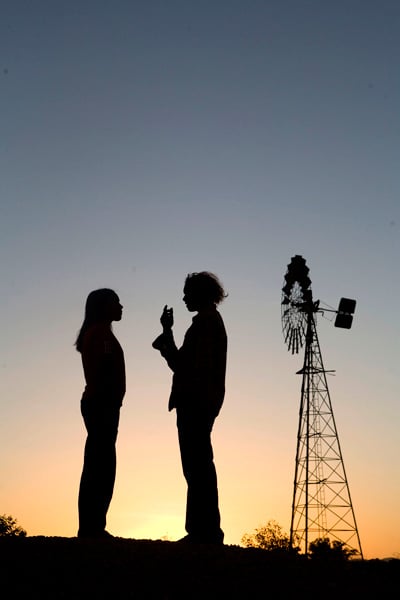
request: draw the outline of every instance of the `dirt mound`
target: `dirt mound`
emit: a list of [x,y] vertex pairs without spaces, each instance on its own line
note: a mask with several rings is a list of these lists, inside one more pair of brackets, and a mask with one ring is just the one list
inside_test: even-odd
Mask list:
[[[148,599],[167,600],[180,598],[191,599],[265,598],[286,599],[291,597],[306,598],[321,596],[325,599],[375,597],[388,598],[400,577],[400,560],[378,561],[322,562],[294,556],[272,554],[263,550],[247,549],[235,546],[190,546],[172,542],[115,538],[103,541],[83,540],[72,538],[28,537],[19,539],[0,538],[0,564],[2,568],[2,596],[4,600],[24,599],[59,600]],[[7,583],[8,591],[4,592]]]

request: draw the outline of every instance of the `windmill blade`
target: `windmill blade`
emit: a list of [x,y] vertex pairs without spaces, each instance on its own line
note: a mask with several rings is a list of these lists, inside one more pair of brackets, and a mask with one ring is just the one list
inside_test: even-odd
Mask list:
[[296,329],[294,329],[293,344],[293,348],[292,352],[293,354],[298,353],[298,330]]
[[[293,335],[293,330],[291,327],[290,332],[290,334],[288,342],[288,350],[290,350],[292,349]],[[292,352],[293,354],[293,351]]]
[[285,328],[286,333],[284,333],[285,335],[285,340],[284,338],[285,343],[289,345],[289,337],[291,333],[291,327],[287,324],[286,323]]

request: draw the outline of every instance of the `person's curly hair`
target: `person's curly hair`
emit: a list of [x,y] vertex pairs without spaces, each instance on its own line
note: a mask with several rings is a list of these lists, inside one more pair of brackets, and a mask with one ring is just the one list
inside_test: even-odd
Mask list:
[[221,303],[228,295],[225,291],[222,284],[216,275],[206,271],[196,272],[187,275],[184,286],[185,290],[193,292],[198,297],[206,301],[210,301],[216,304]]

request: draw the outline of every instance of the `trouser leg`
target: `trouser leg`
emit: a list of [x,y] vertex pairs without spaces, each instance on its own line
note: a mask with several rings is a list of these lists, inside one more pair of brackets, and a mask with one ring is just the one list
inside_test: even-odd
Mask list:
[[187,416],[183,417],[178,414],[178,432],[183,472],[187,483],[186,530],[190,536],[201,541],[219,542],[223,540],[223,533],[220,527],[220,514],[218,504],[218,491],[216,470],[213,458],[213,451],[211,441],[211,433],[214,420],[193,418]]
[[103,531],[106,526],[106,517],[113,493],[116,471],[116,451],[115,446],[118,427],[119,414],[115,410],[106,414],[92,414],[85,412],[84,417],[87,433],[85,448],[83,469],[81,477],[78,502],[79,514],[79,534],[84,535],[94,535]]

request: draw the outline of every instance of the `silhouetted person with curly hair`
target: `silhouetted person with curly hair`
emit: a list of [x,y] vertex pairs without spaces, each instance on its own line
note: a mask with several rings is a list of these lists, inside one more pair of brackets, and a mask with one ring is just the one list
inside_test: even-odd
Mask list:
[[175,344],[172,331],[173,321],[173,309],[165,306],[160,320],[164,331],[153,343],[153,347],[161,352],[173,372],[172,388],[169,400],[169,410],[176,409],[179,442],[183,471],[187,484],[186,530],[188,535],[180,541],[191,543],[223,544],[224,535],[220,523],[216,469],[214,464],[211,434],[214,422],[219,413],[224,400],[227,347],[227,336],[222,318],[216,307],[226,296],[223,287],[215,275],[208,272],[190,273],[185,280],[183,300],[189,311],[197,313],[185,335],[182,347],[178,349]]
[[85,446],[83,471],[81,477],[78,502],[79,514],[79,524],[78,537],[103,538],[113,537],[106,530],[106,517],[113,493],[116,471],[116,442],[118,430],[120,411],[126,387],[125,380],[125,367],[123,351],[110,326],[113,321],[120,321],[122,317],[122,306],[116,293],[112,290],[106,288],[92,291],[87,298],[85,310],[85,317],[76,341],[76,348],[81,354],[86,385],[81,401],[81,411],[87,431],[87,437]]

